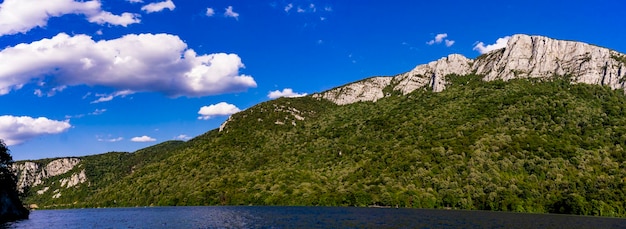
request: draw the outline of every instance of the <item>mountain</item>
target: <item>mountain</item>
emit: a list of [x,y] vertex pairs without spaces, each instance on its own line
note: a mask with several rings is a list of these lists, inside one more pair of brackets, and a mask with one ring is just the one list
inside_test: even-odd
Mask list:
[[309,96],[297,98],[282,98],[261,103],[231,116],[222,126],[186,142],[166,142],[131,153],[113,152],[85,157],[48,159],[18,162],[14,168],[27,195],[26,201],[42,208],[143,206],[162,205],[248,205],[383,206],[470,209],[611,216],[626,217],[626,156],[623,148],[626,144],[626,100],[623,83],[626,55],[604,48],[577,42],[556,40],[538,36],[515,35],[510,38],[506,47],[484,54],[473,60],[454,54],[393,77],[373,77]]
[[509,39],[506,47],[484,54],[473,60],[458,54],[453,54],[424,65],[420,65],[408,72],[392,77],[374,77],[333,89],[313,96],[330,100],[337,104],[342,105],[364,101],[375,101],[389,95],[393,92],[399,92],[405,95],[418,89],[427,87],[435,92],[442,92],[449,83],[444,77],[451,74],[460,75],[475,74],[484,76],[483,81],[503,80],[507,81],[512,79],[527,78],[539,78],[548,79],[556,75],[563,76],[571,76],[571,82],[604,85],[611,88],[624,90],[624,77],[626,73],[626,55],[604,48],[579,42],[558,40],[540,36],[514,35]]

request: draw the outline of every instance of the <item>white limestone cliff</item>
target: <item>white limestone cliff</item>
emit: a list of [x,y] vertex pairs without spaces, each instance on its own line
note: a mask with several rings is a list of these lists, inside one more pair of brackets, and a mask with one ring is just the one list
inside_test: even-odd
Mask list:
[[470,71],[473,60],[467,58],[459,54],[452,54],[447,57],[442,58],[424,65],[420,65],[408,72],[394,77],[394,81],[398,82],[394,89],[400,91],[404,94],[407,94],[419,88],[426,86],[431,87],[433,91],[438,92],[443,91],[445,88],[447,83],[444,77],[451,74],[464,75],[471,73]]
[[565,76],[570,76],[573,83],[581,83],[605,85],[615,89],[625,89],[626,61],[626,55],[617,52],[609,49],[580,42],[557,40],[542,36],[514,35],[509,39],[505,48],[491,51],[473,60],[458,54],[453,54],[427,64],[421,65],[406,73],[400,74],[394,77],[377,77],[353,83],[314,95],[314,97],[327,99],[337,104],[342,105],[365,101],[376,101],[384,97],[383,89],[389,86],[393,86],[393,90],[406,94],[420,88],[428,88],[436,93],[445,89],[447,84],[445,77],[450,74],[463,75],[472,73],[484,75],[484,81],[499,80],[507,80],[519,78],[549,78],[556,75]]
[[314,94],[313,97],[318,98],[323,98],[331,101],[337,104],[342,105],[363,101],[376,101],[379,99],[384,97],[383,89],[391,83],[392,77],[373,77],[354,83],[350,84],[330,90],[321,94]]
[[625,63],[618,60],[623,54],[604,48],[580,42],[557,40],[541,36],[514,35],[509,40],[505,48],[486,54],[486,58],[478,59],[473,66],[477,73],[484,75],[487,81],[498,79],[507,80],[518,78],[546,78],[555,75],[571,75],[573,82],[591,84],[606,85],[614,89],[623,89],[625,85],[619,81],[626,74]]
[[[44,183],[46,179],[56,176],[64,174],[72,170],[75,166],[79,164],[81,160],[77,158],[60,158],[50,162],[44,166],[40,166],[36,163],[27,161],[22,163],[18,163],[14,164],[12,169],[16,175],[18,179],[17,185],[18,187],[18,191],[23,192],[26,188],[30,187],[34,187]],[[86,180],[86,177],[83,172],[83,176],[82,180]],[[77,178],[79,181],[81,180],[80,173]]]

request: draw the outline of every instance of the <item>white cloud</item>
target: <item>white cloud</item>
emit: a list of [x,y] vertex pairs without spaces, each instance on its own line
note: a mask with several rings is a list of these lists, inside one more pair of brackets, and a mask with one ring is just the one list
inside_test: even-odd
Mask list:
[[100,115],[107,111],[107,109],[96,109],[96,110],[88,114],[91,115]]
[[69,120],[63,121],[50,120],[50,119],[44,117],[34,118],[26,116],[17,117],[8,115],[0,116],[0,139],[3,139],[8,146],[19,144],[39,136],[49,134],[58,134],[64,132],[72,127],[69,122]]
[[269,92],[268,97],[268,98],[273,99],[279,98],[282,97],[300,97],[305,96],[308,94],[306,93],[298,93],[294,92],[291,88],[286,88],[281,91],[279,90]]
[[235,106],[235,105],[224,102],[219,102],[221,103],[201,107],[199,111],[198,112],[201,116],[198,117],[198,119],[205,120],[207,120],[215,116],[221,116],[230,115],[236,113],[240,111],[240,109]]
[[120,25],[125,27],[129,25],[130,24],[138,23],[141,21],[138,19],[139,15],[125,12],[120,15],[115,15],[109,12],[103,11],[102,11],[97,14],[88,17],[88,21],[92,23],[96,23],[101,25],[106,24]]
[[229,17],[236,18],[234,19],[238,20],[239,15],[240,14],[233,11],[233,7],[232,6],[228,6],[225,10],[227,11],[224,14],[224,16]]
[[97,0],[86,1],[64,0],[6,0],[0,4],[0,36],[21,33],[25,33],[36,27],[45,27],[49,18],[54,17],[59,17],[68,14],[84,14],[89,22],[100,24],[106,24],[126,26],[130,24],[140,23],[139,14],[125,13],[117,15],[102,10],[101,2]]
[[206,12],[206,16],[210,17],[215,15],[215,12],[213,8],[207,8]]
[[175,9],[175,6],[172,0],[167,0],[165,1],[147,4],[140,9],[146,12],[149,13],[159,12],[165,9],[169,9],[171,11]]
[[131,3],[143,3],[143,0],[125,0]]
[[123,137],[111,138],[112,137],[106,138],[101,138],[97,136],[97,141],[104,142],[118,142],[123,140],[124,139]]
[[499,38],[497,39],[495,44],[486,45],[482,42],[478,42],[474,47],[473,50],[475,50],[482,54],[495,50],[500,49],[506,47],[507,43],[510,38],[510,36],[505,36],[507,37]]
[[451,47],[455,42],[454,40],[447,40],[446,38],[445,43],[445,44],[447,47]]
[[[0,51],[0,96],[21,88],[27,83],[42,82],[49,88],[82,85],[111,87],[120,92],[160,92],[172,97],[186,96],[196,97],[242,91],[251,87],[256,87],[256,82],[251,76],[239,74],[239,69],[244,67],[239,55],[222,53],[199,55],[185,44],[178,36],[166,34],[129,34],[117,39],[94,41],[90,36],[84,35],[71,36],[61,33],[51,38],[9,47]],[[110,98],[99,98],[99,102],[112,99],[115,95]]]
[[294,4],[290,3],[289,4],[285,6],[284,10],[285,12],[289,12],[293,7],[293,5]]
[[298,13],[302,13],[307,12],[305,10],[300,7],[297,7],[297,11]]
[[[88,115],[100,115],[107,111],[107,109],[95,109],[94,111],[87,114]],[[65,115],[65,118],[68,119],[77,118],[81,118],[87,116],[84,114],[79,114],[75,115]]]
[[97,97],[99,97],[98,99],[91,102],[92,104],[94,103],[107,102],[112,100],[116,97],[124,97],[128,95],[130,95],[136,93],[130,90],[124,90],[122,91],[118,91],[111,94],[96,94]]
[[152,142],[156,141],[156,139],[145,135],[140,137],[135,137],[131,138],[131,141],[136,142]]
[[191,137],[184,134],[181,134],[173,138],[176,140],[181,140],[185,141],[191,139]]
[[443,42],[446,46],[447,47],[451,47],[455,42],[454,40],[444,39],[448,37],[448,35],[447,33],[443,33],[441,34],[437,34],[434,39],[427,42],[426,43],[426,44],[431,45],[435,44],[439,44]]
[[444,39],[445,38],[448,36],[447,33],[442,33],[444,34],[437,34],[434,39],[427,42],[425,42],[429,45],[437,44],[441,43]]

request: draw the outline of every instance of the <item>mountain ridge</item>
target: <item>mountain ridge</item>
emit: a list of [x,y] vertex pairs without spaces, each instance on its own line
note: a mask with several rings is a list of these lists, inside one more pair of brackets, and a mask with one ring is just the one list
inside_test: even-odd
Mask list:
[[[511,71],[530,64],[512,65],[500,63],[506,50],[501,48],[473,60],[453,54],[392,77],[373,77],[301,98],[281,98],[264,102],[232,115],[220,126],[188,141],[163,143],[131,153],[114,152],[78,158],[78,163],[66,159],[66,166],[49,166],[68,172],[47,177],[31,187],[27,200],[44,208],[149,206],[154,205],[276,205],[365,206],[374,205],[431,208],[448,208],[615,216],[626,217],[624,148],[626,144],[626,96],[605,84],[576,83],[585,74],[592,59],[578,63],[577,54],[558,66],[571,70],[564,63],[576,63],[580,74],[547,75],[549,71],[534,65],[530,70],[546,73],[541,77],[524,77],[524,73]],[[478,66],[500,66],[515,77],[485,80],[486,76],[470,70]],[[608,52],[617,56],[606,61],[623,77],[621,54]],[[45,168],[60,158],[37,161],[39,168]]]
[[571,75],[573,83],[581,83],[606,85],[614,89],[625,89],[626,63],[626,55],[610,49],[581,42],[558,40],[542,36],[533,36],[518,34],[510,37],[505,47],[488,52],[474,59],[470,59],[460,54],[451,54],[438,60],[419,65],[407,72],[388,77],[374,77],[352,83],[323,92],[313,94],[314,97],[327,99],[337,104],[342,105],[365,101],[375,101],[391,94],[383,92],[388,86],[392,86],[392,91],[399,91],[404,95],[421,88],[428,88],[436,93],[445,90],[447,83],[444,77],[450,74],[460,75],[473,74],[484,75],[483,81],[502,80],[506,81],[517,78],[542,78],[546,79],[556,75]]

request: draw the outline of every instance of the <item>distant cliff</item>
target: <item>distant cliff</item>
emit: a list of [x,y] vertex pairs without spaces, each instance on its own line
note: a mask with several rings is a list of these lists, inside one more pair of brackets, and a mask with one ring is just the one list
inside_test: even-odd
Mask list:
[[392,77],[375,77],[346,85],[321,93],[312,96],[327,99],[337,104],[342,105],[363,101],[376,101],[390,94],[385,92],[399,91],[403,94],[407,94],[419,88],[428,88],[433,91],[440,92],[450,83],[446,81],[445,76],[450,74],[465,75],[472,73],[484,76],[483,81],[501,80],[505,81],[518,78],[550,78],[556,75],[561,76],[569,76],[572,83],[583,83],[609,86],[613,89],[625,89],[626,73],[626,55],[604,48],[580,42],[557,40],[542,36],[514,35],[509,39],[506,47],[482,55],[473,60],[458,54],[453,54],[427,64],[420,65],[408,72]]
[[22,193],[32,190],[36,191],[36,195],[42,195],[48,192],[51,192],[51,198],[59,198],[62,194],[64,189],[70,188],[77,185],[88,181],[84,168],[78,164],[82,161],[78,158],[59,158],[43,164],[29,161],[24,161],[16,163],[12,166],[12,171],[17,177],[17,190]]

